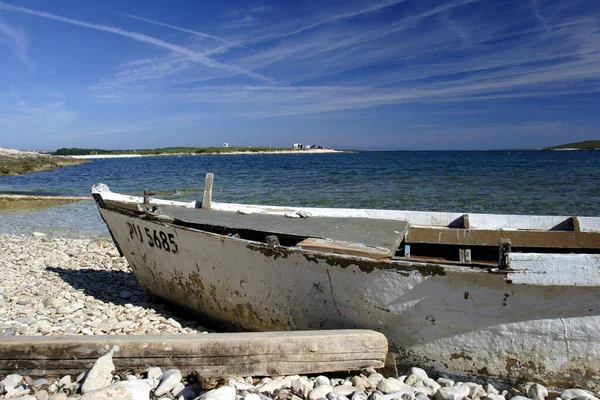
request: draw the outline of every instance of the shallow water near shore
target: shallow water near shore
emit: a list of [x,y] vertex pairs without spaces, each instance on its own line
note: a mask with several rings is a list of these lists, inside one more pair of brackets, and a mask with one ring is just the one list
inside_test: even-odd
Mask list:
[[[215,173],[213,201],[296,206],[339,207],[446,211],[472,213],[492,213],[600,216],[600,151],[559,152],[510,150],[506,151],[367,152],[336,154],[267,155],[152,157],[121,159],[99,159],[85,164],[17,176],[0,177],[0,191],[16,191],[87,195],[91,186],[96,183],[105,183],[115,192],[139,195],[147,188],[163,198],[187,201],[201,199],[205,173]],[[92,200],[79,203],[38,210],[0,211],[0,233],[28,233],[36,230],[59,236],[106,236],[107,232]]]

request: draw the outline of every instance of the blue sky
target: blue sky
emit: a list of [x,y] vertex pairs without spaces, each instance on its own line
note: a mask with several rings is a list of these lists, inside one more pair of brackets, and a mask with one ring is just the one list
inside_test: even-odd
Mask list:
[[437,0],[309,1],[91,0],[0,0],[0,147],[54,149],[61,147],[140,148],[175,146],[252,145],[289,146],[295,141],[339,148],[384,149],[455,149],[530,148],[589,139],[600,139],[600,0]]

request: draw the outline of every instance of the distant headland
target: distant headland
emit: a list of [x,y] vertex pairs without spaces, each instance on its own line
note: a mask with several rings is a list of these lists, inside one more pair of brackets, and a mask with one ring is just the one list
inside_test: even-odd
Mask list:
[[600,149],[600,140],[589,140],[585,141],[577,142],[546,147],[541,150],[596,150]]
[[52,169],[69,165],[81,164],[87,160],[78,160],[68,157],[64,157],[56,156],[29,151],[23,151],[4,148],[0,148],[0,175],[12,175],[44,170]]

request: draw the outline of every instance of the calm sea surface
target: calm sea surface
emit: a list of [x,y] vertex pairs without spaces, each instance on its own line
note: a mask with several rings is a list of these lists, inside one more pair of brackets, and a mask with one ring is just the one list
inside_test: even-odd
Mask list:
[[[600,216],[600,151],[471,151],[403,152],[371,152],[335,154],[151,157],[124,159],[98,159],[86,164],[19,176],[0,177],[0,191],[48,192],[66,194],[87,195],[93,183],[105,183],[115,192],[140,195],[147,188],[162,197],[187,201],[201,199],[204,177],[207,172],[215,173],[213,201],[259,204],[419,210],[489,213]],[[71,236],[106,236],[106,229],[92,201],[41,210],[0,211],[0,232],[27,234],[37,230],[53,235]]]

